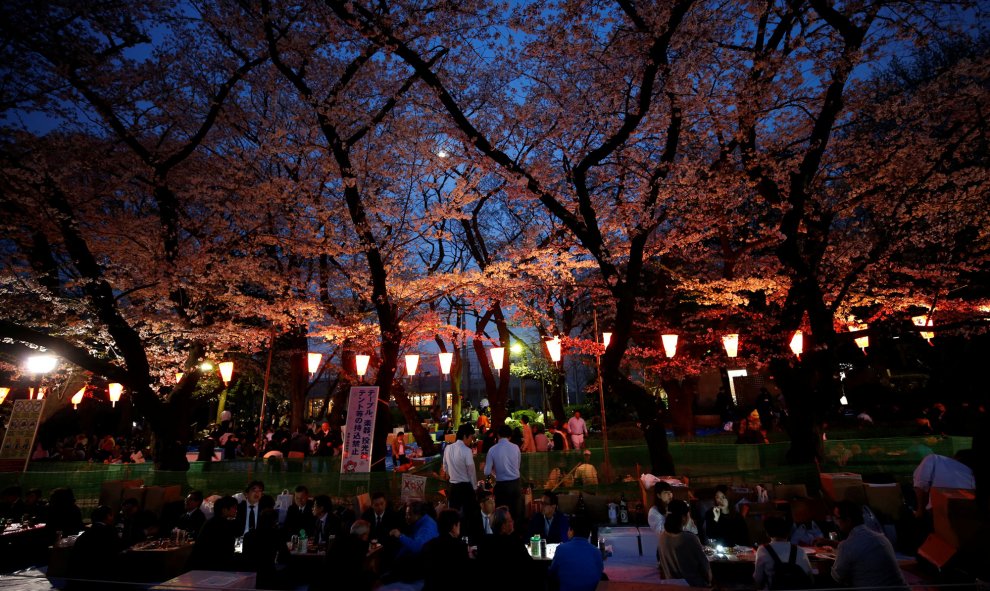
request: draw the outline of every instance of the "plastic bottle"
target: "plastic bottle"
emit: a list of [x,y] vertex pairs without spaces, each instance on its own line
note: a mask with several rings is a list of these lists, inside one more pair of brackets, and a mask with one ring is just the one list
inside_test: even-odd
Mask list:
[[308,552],[308,538],[305,530],[301,528],[299,535],[299,547],[298,549],[299,553],[304,553]]
[[628,511],[627,502],[623,493],[620,497],[619,508],[619,521],[624,524],[628,523]]

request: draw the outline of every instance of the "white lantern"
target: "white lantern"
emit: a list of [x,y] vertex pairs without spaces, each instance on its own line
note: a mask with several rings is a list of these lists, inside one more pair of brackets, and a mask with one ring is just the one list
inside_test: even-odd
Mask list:
[[442,352],[438,354],[440,367],[442,374],[446,377],[450,372],[452,363],[453,353],[449,352]]
[[609,345],[611,340],[612,334],[611,332],[603,332],[602,336],[604,349],[607,349]]
[[[912,317],[912,321],[915,326],[922,327],[930,327],[934,324],[931,319],[925,316],[916,316]],[[931,344],[931,339],[935,336],[933,331],[921,331],[920,336]]]
[[177,372],[175,376],[175,382],[178,384],[182,379],[184,375],[184,372]]
[[10,391],[10,387],[0,387],[0,405],[4,402]]
[[108,388],[109,398],[113,407],[120,400],[123,389],[122,384],[118,383],[109,383]]
[[85,394],[86,388],[85,385],[71,397],[71,402],[73,405],[74,409],[77,409],[83,398]]
[[225,385],[228,385],[231,380],[234,365],[233,362],[227,361],[218,364],[219,371],[222,379]]
[[406,354],[405,357],[406,370],[407,376],[411,377],[415,375],[419,360],[419,354]]
[[492,361],[492,365],[495,370],[502,370],[504,363],[504,357],[505,349],[502,347],[495,347],[490,350]]
[[559,362],[561,358],[561,342],[559,336],[553,336],[555,338],[545,341],[550,358],[555,363]]
[[308,371],[310,374],[314,374],[318,371],[322,358],[322,354],[318,353],[308,353],[307,358]]
[[729,334],[722,337],[722,342],[728,358],[733,358],[737,357],[739,336],[738,334]]
[[676,353],[678,339],[678,335],[674,334],[663,334],[661,337],[663,347],[667,358],[673,358]]
[[363,378],[367,372],[368,367],[370,362],[370,355],[358,354],[355,357],[355,366],[356,372],[359,377]]
[[796,330],[790,341],[789,345],[794,355],[800,358],[800,356],[803,352],[803,335],[801,330]]

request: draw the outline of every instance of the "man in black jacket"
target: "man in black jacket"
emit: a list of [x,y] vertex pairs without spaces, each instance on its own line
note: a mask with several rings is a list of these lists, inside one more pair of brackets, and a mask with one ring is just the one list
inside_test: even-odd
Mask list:
[[189,560],[189,570],[235,570],[235,541],[239,534],[236,525],[237,521],[238,505],[236,499],[230,496],[226,496],[217,500],[214,505],[214,516],[206,522],[198,535]]
[[283,527],[283,531],[287,540],[293,535],[298,535],[301,530],[310,531],[313,526],[313,501],[310,497],[308,489],[305,485],[300,484],[295,488],[293,496],[293,502],[287,510]]
[[[116,555],[124,548],[115,528],[113,512],[110,507],[101,504],[91,514],[92,526],[77,538],[71,555],[69,572],[73,579],[104,581],[113,577],[113,566],[117,561]],[[73,581],[72,589],[105,588],[103,583]]]

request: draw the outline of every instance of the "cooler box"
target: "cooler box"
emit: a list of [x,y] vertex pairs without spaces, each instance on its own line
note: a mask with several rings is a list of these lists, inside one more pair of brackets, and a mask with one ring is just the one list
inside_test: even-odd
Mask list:
[[825,494],[831,501],[835,502],[845,500],[852,501],[861,504],[866,504],[866,497],[861,475],[853,473],[846,473],[823,473],[820,475],[822,487]]

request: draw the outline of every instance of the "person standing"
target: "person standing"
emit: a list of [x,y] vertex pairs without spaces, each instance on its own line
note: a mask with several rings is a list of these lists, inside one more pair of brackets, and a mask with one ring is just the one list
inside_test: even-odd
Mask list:
[[529,424],[529,418],[524,415],[520,417],[522,436],[521,452],[526,453],[536,452],[536,447],[532,429]]
[[839,583],[859,588],[898,588],[907,589],[906,582],[898,564],[893,547],[888,539],[882,534],[873,531],[865,526],[862,507],[850,501],[838,501],[833,509],[835,522],[844,538],[838,545],[836,551],[836,558],[831,571],[832,578]]
[[445,448],[441,469],[441,478],[449,478],[450,486],[448,493],[448,504],[450,508],[460,511],[462,515],[469,515],[476,507],[474,501],[477,476],[472,449],[476,432],[470,424],[465,423],[458,428],[455,442]]
[[573,449],[577,450],[586,448],[584,441],[588,432],[586,422],[581,416],[580,411],[575,410],[572,417],[568,420],[567,427],[570,434]]
[[486,477],[494,474],[496,482],[494,488],[494,493],[496,505],[508,506],[515,520],[522,514],[521,499],[520,473],[521,453],[520,448],[510,441],[512,430],[508,425],[502,425],[498,430],[498,441],[488,452],[485,463],[484,472]]

